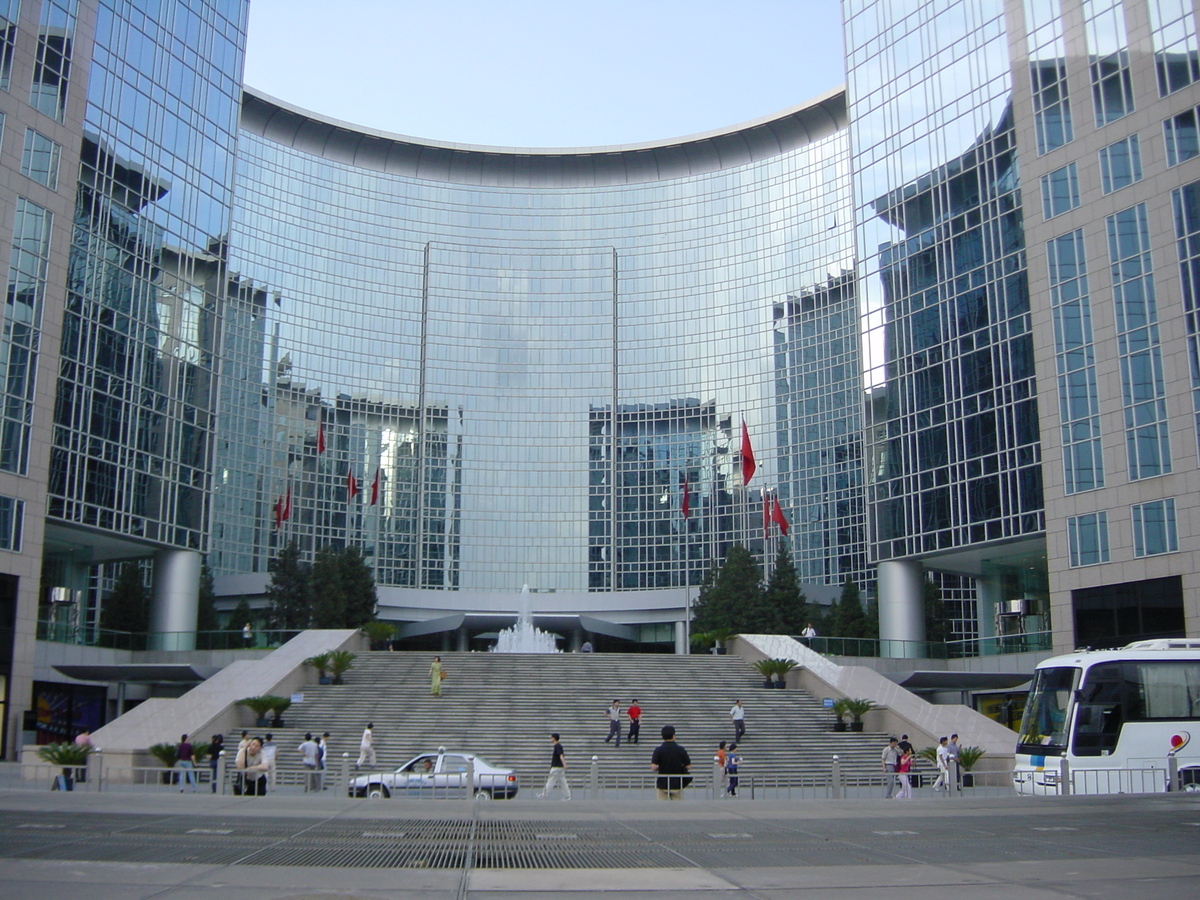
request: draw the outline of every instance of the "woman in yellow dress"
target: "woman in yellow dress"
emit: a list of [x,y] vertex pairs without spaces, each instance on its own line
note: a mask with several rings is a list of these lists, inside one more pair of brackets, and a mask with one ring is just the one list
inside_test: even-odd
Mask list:
[[441,684],[445,676],[445,672],[441,661],[440,656],[436,656],[429,669],[430,683],[430,691],[433,696],[440,696],[441,692]]

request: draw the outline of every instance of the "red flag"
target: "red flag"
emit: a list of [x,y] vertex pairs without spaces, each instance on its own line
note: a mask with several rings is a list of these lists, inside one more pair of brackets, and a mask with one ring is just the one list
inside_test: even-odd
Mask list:
[[764,539],[768,538],[771,521],[771,500],[770,495],[764,494],[763,499],[764,504],[763,509],[763,521]]
[[326,448],[323,416],[319,421],[316,444],[316,450],[317,454],[322,454]]
[[370,505],[376,505],[378,501],[380,488],[381,469],[377,467],[377,471],[374,478],[372,486]]
[[348,502],[353,500],[355,496],[359,493],[358,485],[352,468],[348,468],[347,477],[347,498]]
[[681,512],[684,519],[688,519],[690,514],[690,489],[688,479],[685,473],[683,479],[682,489]]
[[286,521],[289,519],[292,511],[292,490],[289,484],[287,489],[286,496],[282,509],[281,521]]
[[779,527],[783,535],[788,535],[790,524],[782,510],[776,495],[774,501],[772,511],[772,519]]
[[743,418],[742,427],[741,461],[743,480],[744,486],[748,486],[757,468],[747,427]]
[[277,531],[281,527],[283,506],[283,497],[282,495],[277,498],[273,508],[274,512],[274,527]]

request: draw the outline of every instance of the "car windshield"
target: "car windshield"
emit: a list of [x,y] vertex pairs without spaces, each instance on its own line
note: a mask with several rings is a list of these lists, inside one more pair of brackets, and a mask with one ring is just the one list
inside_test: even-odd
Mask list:
[[436,757],[430,756],[426,756],[417,758],[402,768],[401,772],[409,772],[421,774],[433,771],[436,761]]

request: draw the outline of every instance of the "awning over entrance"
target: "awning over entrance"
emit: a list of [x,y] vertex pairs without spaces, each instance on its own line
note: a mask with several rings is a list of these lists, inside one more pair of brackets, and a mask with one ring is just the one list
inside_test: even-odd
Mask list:
[[221,667],[186,664],[142,664],[62,664],[52,667],[65,676],[85,681],[134,684],[169,683],[199,683],[219,672]]
[[966,672],[937,670],[884,673],[886,678],[913,692],[996,690],[1004,690],[1018,687],[1031,681],[1031,675],[1026,673]]

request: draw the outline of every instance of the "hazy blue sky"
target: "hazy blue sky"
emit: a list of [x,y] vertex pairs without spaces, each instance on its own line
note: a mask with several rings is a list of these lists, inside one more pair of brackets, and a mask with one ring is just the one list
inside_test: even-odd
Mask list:
[[503,146],[562,147],[620,144],[682,136],[735,124],[784,109],[843,84],[839,0],[436,0],[340,0],[252,0],[245,83],[289,103],[357,124],[423,138]]

